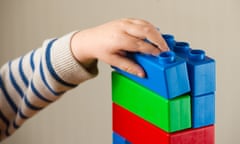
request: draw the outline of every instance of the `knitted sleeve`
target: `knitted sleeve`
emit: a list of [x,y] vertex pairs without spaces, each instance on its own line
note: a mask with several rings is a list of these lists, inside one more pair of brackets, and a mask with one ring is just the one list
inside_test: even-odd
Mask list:
[[86,69],[78,62],[74,58],[71,52],[70,47],[70,43],[72,36],[75,33],[73,32],[59,39],[48,40],[43,43],[42,47],[32,51],[25,55],[21,57],[14,60],[10,61],[1,67],[0,72],[0,141],[4,139],[14,133],[24,122],[30,118],[39,111],[58,99],[62,95],[67,91],[75,87],[80,83],[93,77],[97,75],[98,71],[97,66],[97,60],[90,68]]

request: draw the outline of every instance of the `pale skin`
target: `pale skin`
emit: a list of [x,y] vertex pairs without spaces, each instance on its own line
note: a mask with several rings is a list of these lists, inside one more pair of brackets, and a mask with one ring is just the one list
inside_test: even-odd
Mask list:
[[[92,28],[86,29],[82,31],[77,32],[72,38],[71,43],[71,49],[74,56],[83,66],[88,67],[97,60],[100,60],[110,65],[115,66],[123,70],[143,78],[145,75],[143,69],[137,64],[132,61],[125,56],[125,52],[139,52],[147,54],[158,55],[162,52],[170,50],[162,37],[160,32],[156,28],[156,27],[149,22],[139,19],[127,18],[125,19],[121,19],[109,22],[99,26]],[[154,44],[151,44],[144,42],[144,39],[147,39]]]

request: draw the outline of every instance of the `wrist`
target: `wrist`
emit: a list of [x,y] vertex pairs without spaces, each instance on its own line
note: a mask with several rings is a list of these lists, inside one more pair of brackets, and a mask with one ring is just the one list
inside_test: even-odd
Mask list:
[[76,32],[72,37],[70,44],[70,48],[74,58],[83,66],[87,69],[91,67],[96,64],[97,60],[96,58],[92,58],[86,55],[88,54],[85,53],[84,46],[81,46],[81,39],[82,41],[81,36],[81,32]]

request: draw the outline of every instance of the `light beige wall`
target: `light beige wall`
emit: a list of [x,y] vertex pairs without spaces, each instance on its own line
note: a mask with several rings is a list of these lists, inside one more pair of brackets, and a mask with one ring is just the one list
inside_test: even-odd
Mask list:
[[[240,131],[240,115],[239,111],[240,107],[239,84],[240,80],[239,76],[240,70],[239,62],[240,54],[239,46],[240,4],[240,0],[132,0],[0,0],[0,65],[10,59],[23,54],[32,49],[40,46],[44,39],[62,35],[76,29],[82,29],[100,24],[110,20],[125,17],[133,17],[142,18],[150,21],[161,28],[161,32],[174,34],[177,40],[184,40],[190,42],[192,47],[204,49],[208,54],[216,59],[217,63],[217,83],[216,106],[216,144],[235,144],[240,143],[240,139],[239,135]],[[68,93],[57,102],[53,104],[35,116],[30,120],[10,138],[2,143],[5,144],[74,144],[78,143],[87,144],[111,144],[111,100],[110,67],[100,62],[100,75],[96,78],[83,84],[74,90]]]

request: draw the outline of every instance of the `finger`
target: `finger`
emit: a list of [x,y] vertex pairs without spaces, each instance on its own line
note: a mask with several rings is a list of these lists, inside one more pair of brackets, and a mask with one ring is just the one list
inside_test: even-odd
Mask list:
[[153,45],[149,43],[142,40],[143,39],[138,39],[129,35],[126,35],[124,40],[121,44],[121,50],[133,52],[139,52],[147,54],[158,55],[161,51],[161,50],[157,48]]
[[[130,18],[126,18],[125,20],[129,22],[130,23],[134,24],[147,25],[153,25],[147,21],[143,19]],[[123,20],[124,20],[124,19],[123,19]]]
[[140,26],[138,30],[136,26],[136,29],[132,28],[134,29],[128,29],[127,32],[132,35],[134,35],[139,38],[143,39],[147,39],[148,40],[156,46],[158,46],[156,47],[162,50],[160,51],[165,51],[169,50],[169,49],[165,41],[161,35],[161,33],[154,27],[145,26],[141,26],[141,28]]
[[117,67],[122,70],[137,76],[141,77],[145,77],[145,74],[143,69],[137,64],[131,60],[126,57],[125,57],[118,55],[113,55],[110,62],[108,63],[111,65]]
[[169,50],[169,49],[165,41],[161,35],[161,34],[153,25],[149,24],[141,25],[130,23],[125,23],[124,26],[123,26],[126,33],[140,39],[148,39],[150,41],[160,49],[162,50],[160,51],[165,51]]

